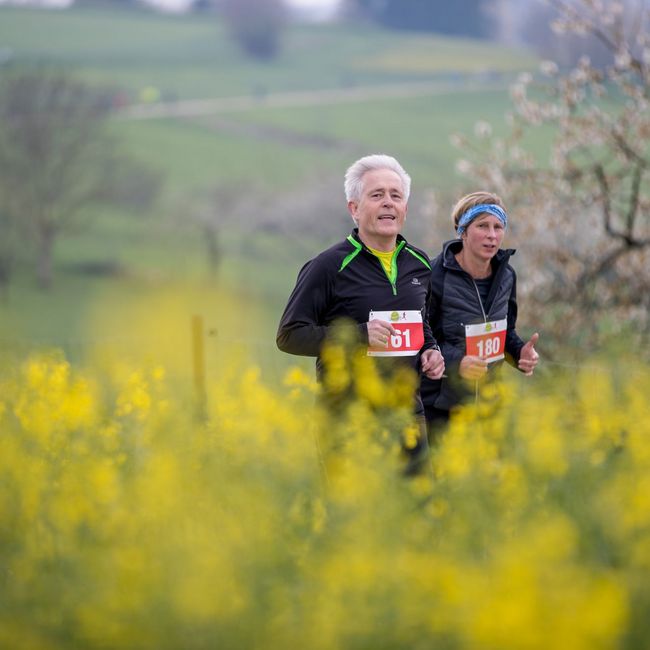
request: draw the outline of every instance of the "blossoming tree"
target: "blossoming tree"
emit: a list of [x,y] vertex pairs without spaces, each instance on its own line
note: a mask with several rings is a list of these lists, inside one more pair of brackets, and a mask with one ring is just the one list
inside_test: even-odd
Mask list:
[[[599,345],[623,333],[645,339],[650,332],[650,197],[649,175],[650,157],[650,34],[648,30],[649,11],[638,2],[587,0],[549,0],[558,15],[551,26],[558,33],[596,36],[611,53],[611,62],[602,68],[592,64],[588,57],[582,57],[573,69],[562,70],[552,60],[541,63],[539,75],[522,74],[511,89],[513,111],[508,115],[509,131],[505,137],[494,137],[489,124],[477,124],[476,138],[455,135],[455,142],[464,152],[464,156],[457,168],[473,180],[502,194],[514,215],[513,237],[523,249],[526,260],[520,292],[524,294],[528,320],[546,328],[556,341],[567,343],[576,350]],[[540,145],[550,153],[547,161],[539,157]]]

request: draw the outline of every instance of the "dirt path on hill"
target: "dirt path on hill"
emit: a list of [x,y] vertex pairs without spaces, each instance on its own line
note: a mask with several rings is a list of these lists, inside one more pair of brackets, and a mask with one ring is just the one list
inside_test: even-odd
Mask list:
[[471,93],[497,89],[507,85],[495,83],[494,79],[472,80],[463,77],[457,81],[433,81],[322,90],[285,92],[195,100],[190,100],[133,105],[119,110],[116,114],[123,119],[142,120],[172,118],[195,122],[212,130],[295,146],[344,150],[354,153],[364,149],[363,145],[352,140],[314,133],[302,133],[276,125],[245,123],[230,119],[226,115],[251,110],[311,107],[441,95],[460,92]]
[[376,100],[431,96],[462,92],[478,92],[506,87],[506,83],[496,84],[492,81],[481,81],[461,80],[456,82],[433,81],[307,91],[280,92],[274,93],[195,100],[186,100],[127,106],[117,111],[119,117],[138,120],[143,119],[178,118],[203,117],[217,114],[259,109],[290,108],[366,102]]

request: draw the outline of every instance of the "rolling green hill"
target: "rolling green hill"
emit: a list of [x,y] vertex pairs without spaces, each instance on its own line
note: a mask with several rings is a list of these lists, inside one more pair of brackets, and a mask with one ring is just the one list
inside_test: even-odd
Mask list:
[[258,63],[243,59],[217,18],[211,15],[171,16],[141,11],[80,8],[63,11],[30,10],[2,7],[0,11],[0,44],[3,49],[9,49],[17,60],[44,60],[74,66],[90,78],[115,84],[134,93],[151,84],[170,96],[181,98],[214,97],[287,90],[333,88],[344,86],[428,79],[456,73],[510,72],[525,69],[534,63],[532,56],[482,42],[388,31],[369,26],[349,25],[293,25],[287,29],[281,54],[273,63]]

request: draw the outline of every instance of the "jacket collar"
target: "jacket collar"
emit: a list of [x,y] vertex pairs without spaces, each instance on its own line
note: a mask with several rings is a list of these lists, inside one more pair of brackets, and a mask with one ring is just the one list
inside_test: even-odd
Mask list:
[[[368,248],[367,243],[363,242],[359,235],[358,228],[353,228],[351,235],[357,242],[363,246],[363,248],[367,250]],[[396,243],[396,248],[399,248],[401,242],[407,243],[404,237],[398,233]]]

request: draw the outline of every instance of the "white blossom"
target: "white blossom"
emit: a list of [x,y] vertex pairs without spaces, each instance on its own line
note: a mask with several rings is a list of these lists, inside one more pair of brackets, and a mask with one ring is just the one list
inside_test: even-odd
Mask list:
[[572,72],[571,77],[572,80],[579,84],[584,84],[588,80],[588,76],[586,72],[583,68],[578,68]]
[[554,61],[547,60],[540,62],[540,70],[544,75],[549,76],[555,76],[558,72],[558,65]]
[[624,3],[617,0],[613,1],[615,2],[610,2],[609,6],[609,10],[612,14],[621,16],[624,12]]
[[566,33],[567,29],[566,21],[561,20],[553,20],[550,25],[553,32],[558,35],[562,35]]
[[615,58],[615,63],[618,68],[628,68],[631,63],[631,55],[627,49],[621,49],[616,53]]
[[465,143],[465,139],[462,135],[455,133],[450,135],[449,140],[451,145],[457,148],[458,148],[462,147]]
[[492,128],[490,124],[486,121],[477,121],[474,126],[474,131],[476,136],[480,138],[485,138],[489,137],[492,133]]
[[526,90],[524,84],[514,84],[510,89],[510,94],[512,99],[516,102],[520,102],[524,101],[526,94]]
[[611,13],[604,13],[600,18],[600,20],[601,24],[608,27],[614,24],[616,20],[616,17]]
[[589,23],[583,20],[577,20],[570,24],[570,30],[577,35],[582,36],[586,36],[589,32],[590,27],[591,27]]

